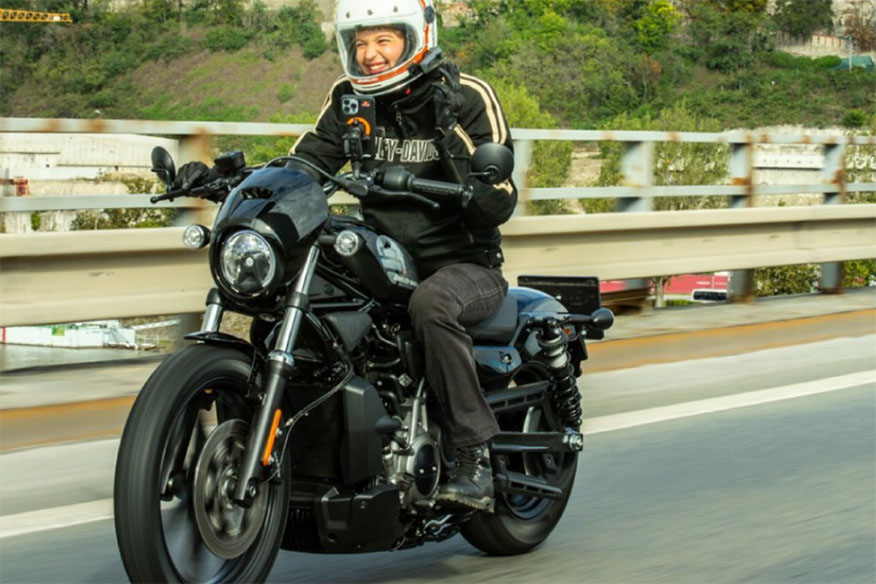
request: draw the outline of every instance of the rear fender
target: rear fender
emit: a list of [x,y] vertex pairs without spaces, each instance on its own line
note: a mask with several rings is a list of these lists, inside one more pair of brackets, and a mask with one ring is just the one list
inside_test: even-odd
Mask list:
[[[518,304],[518,313],[543,314],[547,313],[566,314],[570,311],[553,296],[539,290],[525,287],[515,287],[510,290],[516,297]],[[581,362],[588,358],[586,347],[583,336],[579,334],[568,343],[568,350],[576,379],[582,374]],[[523,342],[523,354],[525,359],[535,358],[540,351],[534,332],[530,332]],[[517,334],[512,342],[516,344],[522,329]]]

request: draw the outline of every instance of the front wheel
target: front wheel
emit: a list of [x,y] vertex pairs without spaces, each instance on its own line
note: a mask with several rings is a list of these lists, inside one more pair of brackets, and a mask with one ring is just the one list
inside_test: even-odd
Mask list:
[[[516,494],[497,493],[494,514],[479,512],[461,527],[461,533],[468,542],[485,553],[502,556],[526,553],[542,543],[558,523],[570,498],[577,467],[577,452],[553,452],[542,454],[522,454],[505,456],[507,469],[541,479],[551,485],[564,489],[563,499],[548,499]],[[545,405],[531,407],[527,410],[501,414],[496,418],[502,431],[527,432],[559,431],[564,427],[547,402]],[[540,364],[533,362],[526,365],[515,375],[513,383],[519,385],[548,380],[551,374]]]
[[287,461],[279,478],[261,485],[250,507],[242,508],[231,501],[238,468],[249,437],[249,423],[253,415],[253,404],[245,398],[252,361],[238,350],[193,344],[170,357],[149,378],[133,406],[122,437],[116,466],[114,501],[116,535],[125,569],[133,582],[253,582],[266,580],[276,556],[285,526],[289,491]]

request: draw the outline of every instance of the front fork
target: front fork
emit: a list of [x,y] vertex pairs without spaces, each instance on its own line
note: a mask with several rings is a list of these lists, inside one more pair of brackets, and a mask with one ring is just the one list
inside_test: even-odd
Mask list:
[[[238,474],[238,480],[234,490],[233,499],[236,504],[248,505],[257,494],[257,483],[260,472],[259,465],[266,466],[272,462],[274,440],[282,414],[280,406],[287,382],[294,368],[294,359],[292,353],[302,322],[309,308],[308,293],[319,256],[319,248],[315,244],[310,249],[300,274],[293,289],[286,298],[284,317],[265,366],[263,389],[252,422],[250,436]],[[221,301],[217,291],[212,290],[208,296],[207,307],[202,327],[205,332],[217,332],[222,314]]]

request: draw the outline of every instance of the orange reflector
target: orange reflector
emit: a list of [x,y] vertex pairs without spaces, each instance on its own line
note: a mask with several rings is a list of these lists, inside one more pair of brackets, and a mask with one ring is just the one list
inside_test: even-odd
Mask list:
[[262,466],[268,466],[273,448],[277,431],[281,418],[281,410],[277,409],[275,413],[262,459]]

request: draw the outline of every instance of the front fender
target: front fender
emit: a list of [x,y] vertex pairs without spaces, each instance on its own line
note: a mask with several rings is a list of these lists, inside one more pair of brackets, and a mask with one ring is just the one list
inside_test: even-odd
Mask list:
[[235,336],[221,332],[202,332],[188,333],[183,339],[196,341],[213,346],[226,347],[238,350],[246,354],[251,359],[259,358],[264,361],[265,355],[252,344]]

